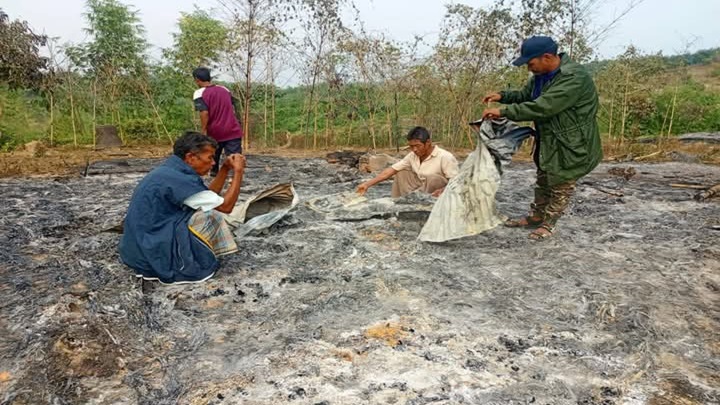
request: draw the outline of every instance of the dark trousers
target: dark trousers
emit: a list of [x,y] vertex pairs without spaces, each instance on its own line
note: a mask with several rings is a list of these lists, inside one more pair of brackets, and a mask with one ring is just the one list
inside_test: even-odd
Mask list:
[[218,142],[218,147],[215,152],[214,158],[215,164],[210,173],[214,176],[218,172],[221,162],[220,158],[224,150],[225,152],[225,156],[236,153],[242,153],[242,138],[238,138],[222,142]]

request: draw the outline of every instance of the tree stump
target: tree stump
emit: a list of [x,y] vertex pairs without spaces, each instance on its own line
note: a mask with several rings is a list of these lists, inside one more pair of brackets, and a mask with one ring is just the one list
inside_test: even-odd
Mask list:
[[122,141],[118,134],[118,130],[116,126],[112,125],[100,125],[95,127],[95,149],[100,149],[123,146]]

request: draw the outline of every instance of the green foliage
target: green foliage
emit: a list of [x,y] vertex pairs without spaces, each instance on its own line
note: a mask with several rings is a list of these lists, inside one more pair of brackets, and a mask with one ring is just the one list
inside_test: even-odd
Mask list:
[[690,80],[675,87],[669,86],[661,89],[652,97],[653,113],[647,115],[641,122],[645,133],[655,134],[669,131],[668,113],[673,116],[672,133],[677,134],[720,130],[720,93],[708,91],[703,84]]
[[193,68],[201,66],[213,67],[218,61],[222,51],[226,45],[228,31],[221,21],[211,18],[207,12],[200,10],[196,10],[191,13],[182,13],[178,23],[179,33],[173,34],[174,43],[172,48],[165,50],[165,56],[178,71],[188,76]]
[[35,34],[26,22],[17,20],[10,21],[9,16],[0,9],[0,82],[14,88],[26,87],[35,88],[41,87],[42,73],[47,64],[47,58],[40,55],[40,48],[46,44],[47,36]]
[[689,53],[665,57],[668,64],[678,66],[686,65],[688,66],[712,63],[716,61],[720,61],[720,48],[712,48],[710,49],[700,50],[693,53]]
[[[126,142],[166,142],[188,129],[200,129],[191,99],[195,86],[189,72],[198,65],[211,66],[217,76],[233,80],[225,84],[240,101],[238,116],[248,119],[252,146],[279,146],[291,141],[292,146],[319,147],[334,146],[393,147],[403,144],[406,131],[417,124],[428,127],[436,140],[450,147],[469,147],[474,137],[465,123],[478,118],[485,107],[480,100],[487,92],[522,86],[528,79],[527,69],[508,67],[520,39],[535,32],[550,32],[582,59],[590,53],[588,15],[571,10],[600,0],[523,0],[510,7],[500,0],[488,7],[476,8],[460,4],[448,5],[437,43],[430,44],[431,54],[421,56],[422,40],[404,44],[344,23],[340,9],[346,0],[270,0],[258,1],[233,0],[229,19],[220,22],[201,9],[180,16],[172,47],[163,51],[163,61],[151,65],[145,56],[147,46],[137,13],[117,0],[89,0],[86,21],[90,39],[85,43],[50,50],[51,63],[42,70],[43,58],[37,59],[44,38],[33,36],[26,23],[12,22],[0,11],[0,40],[11,30],[13,41],[0,44],[27,50],[26,76],[8,68],[8,58],[0,51],[0,149],[7,150],[37,138],[52,144],[92,144],[95,125],[115,124]],[[693,70],[691,66],[718,60],[718,49],[677,56],[647,55],[631,47],[617,59],[590,63],[602,103],[599,118],[603,131],[616,140],[652,135],[720,130],[720,71],[712,65]],[[288,56],[291,45],[278,22],[300,13],[298,28],[304,30],[298,55]],[[277,70],[299,58],[296,72],[305,85],[289,88],[276,87]]]
[[87,0],[88,11],[85,15],[88,25],[85,31],[93,38],[90,42],[68,50],[70,56],[76,66],[92,69],[91,73],[97,76],[106,76],[122,74],[136,75],[143,71],[144,65],[144,52],[147,48],[147,44],[144,38],[144,29],[140,23],[137,11],[133,11],[127,6],[115,0]]
[[33,140],[45,138],[44,137],[48,122],[48,118],[41,99],[30,91],[11,89],[6,85],[0,85],[0,130],[0,150],[4,151],[11,150],[18,146]]

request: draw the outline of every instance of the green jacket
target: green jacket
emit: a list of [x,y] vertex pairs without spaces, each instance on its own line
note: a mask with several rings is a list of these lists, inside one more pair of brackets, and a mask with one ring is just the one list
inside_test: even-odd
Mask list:
[[575,180],[585,175],[594,169],[602,159],[602,149],[596,117],[599,105],[598,97],[593,80],[585,68],[569,59],[565,54],[561,54],[561,65],[560,70],[551,81],[544,86],[539,97],[532,99],[535,77],[530,78],[523,90],[501,92],[501,103],[510,104],[501,110],[502,116],[514,121],[534,121],[540,135],[539,168],[547,173],[549,185],[554,185],[571,180]]

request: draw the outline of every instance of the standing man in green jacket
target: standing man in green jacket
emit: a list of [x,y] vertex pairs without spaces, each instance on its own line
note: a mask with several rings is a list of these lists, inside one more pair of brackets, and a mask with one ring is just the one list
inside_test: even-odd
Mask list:
[[549,37],[534,36],[525,40],[521,47],[521,56],[512,62],[515,66],[528,65],[528,70],[533,74],[523,89],[489,94],[484,99],[484,103],[497,102],[507,105],[502,108],[489,108],[483,111],[483,119],[503,117],[516,121],[534,121],[536,132],[533,156],[537,169],[537,183],[535,187],[535,197],[529,215],[523,218],[508,220],[505,226],[516,227],[532,227],[536,228],[529,236],[534,239],[542,239],[552,235],[558,220],[567,208],[578,179],[592,171],[603,158],[596,116],[599,104],[596,88],[590,75],[584,67],[570,60],[566,54],[557,54],[558,44]]

